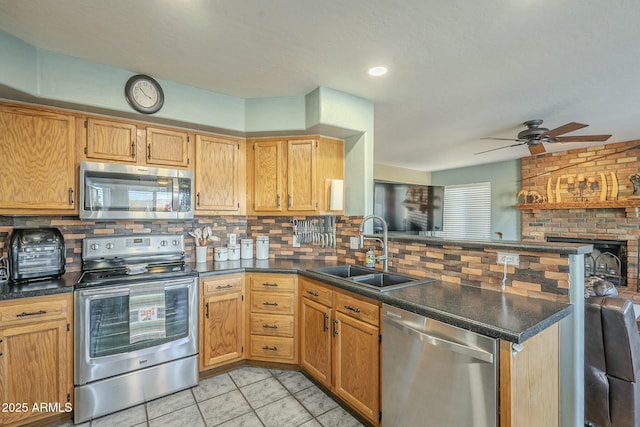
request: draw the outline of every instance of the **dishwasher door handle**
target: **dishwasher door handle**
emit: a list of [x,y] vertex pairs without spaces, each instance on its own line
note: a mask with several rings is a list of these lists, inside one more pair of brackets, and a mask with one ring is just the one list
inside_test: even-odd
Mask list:
[[429,335],[421,331],[415,329],[407,325],[402,322],[386,316],[384,316],[383,321],[390,323],[398,327],[408,333],[416,336],[423,342],[431,345],[437,347],[475,358],[488,363],[494,363],[494,355],[490,352],[468,346]]

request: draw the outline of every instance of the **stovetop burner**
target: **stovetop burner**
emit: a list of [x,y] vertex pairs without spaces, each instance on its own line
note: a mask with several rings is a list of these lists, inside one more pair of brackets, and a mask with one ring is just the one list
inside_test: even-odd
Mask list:
[[115,236],[88,238],[83,240],[83,274],[76,286],[80,288],[98,286],[131,284],[197,275],[184,263],[184,238],[180,235],[161,235],[139,235]]

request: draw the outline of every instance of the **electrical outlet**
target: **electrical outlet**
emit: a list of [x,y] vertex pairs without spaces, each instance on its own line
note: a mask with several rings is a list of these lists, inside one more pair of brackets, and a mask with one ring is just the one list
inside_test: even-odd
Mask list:
[[359,248],[359,238],[357,237],[350,237],[350,249],[353,250],[358,250]]
[[515,266],[519,266],[519,256],[518,254],[510,253],[498,252],[497,257],[497,264],[502,265],[506,264],[508,265]]
[[298,239],[297,235],[294,234],[292,237],[292,247],[297,248],[301,247],[300,246],[300,243]]
[[237,235],[235,233],[231,233],[230,235],[229,233],[229,245],[233,245],[237,244]]

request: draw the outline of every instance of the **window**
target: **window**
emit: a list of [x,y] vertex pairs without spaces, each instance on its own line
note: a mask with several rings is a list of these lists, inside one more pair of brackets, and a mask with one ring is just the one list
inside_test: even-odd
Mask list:
[[490,240],[491,216],[491,182],[446,186],[444,192],[444,212],[442,237],[453,239]]

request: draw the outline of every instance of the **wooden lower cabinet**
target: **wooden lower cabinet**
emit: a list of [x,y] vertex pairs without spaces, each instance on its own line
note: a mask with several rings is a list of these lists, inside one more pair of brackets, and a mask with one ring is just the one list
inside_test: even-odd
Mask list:
[[499,412],[500,426],[517,426],[522,427],[547,426],[552,427],[560,425],[559,355],[559,324],[555,324],[526,341],[519,352],[513,353],[511,342],[500,341],[499,398]]
[[72,292],[59,295],[25,298],[0,303],[0,401],[3,405],[0,415],[0,425],[7,426],[18,425],[71,412],[73,391],[73,305]]
[[380,406],[380,307],[378,302],[343,291],[332,289],[314,280],[301,277],[300,282],[301,331],[300,336],[301,357],[300,366],[313,378],[330,389],[340,398],[365,418],[375,424],[379,424]]
[[248,273],[247,278],[249,290],[248,319],[249,328],[248,335],[248,357],[254,360],[291,364],[298,364],[296,316],[297,276],[293,274],[265,273]]
[[240,360],[244,359],[244,312],[244,274],[235,274],[208,278],[200,278],[201,289],[200,330],[200,360],[199,367],[202,371]]

